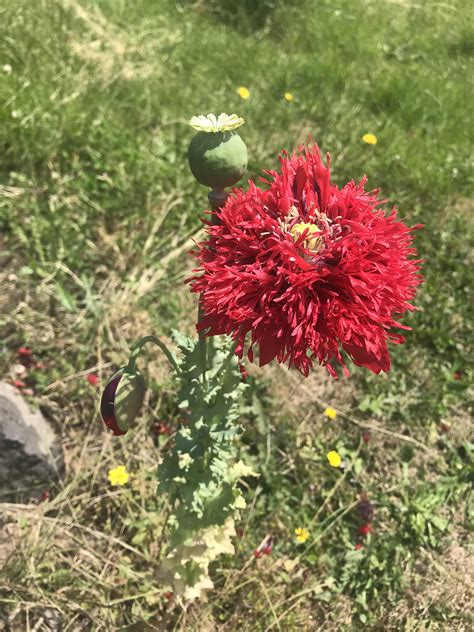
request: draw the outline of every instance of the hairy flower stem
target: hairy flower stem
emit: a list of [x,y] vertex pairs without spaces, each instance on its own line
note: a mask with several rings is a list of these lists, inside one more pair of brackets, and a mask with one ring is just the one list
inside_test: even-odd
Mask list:
[[169,548],[160,570],[161,580],[186,601],[191,601],[213,586],[208,574],[208,565],[223,553],[233,554],[232,539],[235,535],[234,521],[245,506],[238,482],[241,477],[254,475],[251,469],[238,459],[236,440],[241,430],[239,422],[242,416],[242,395],[245,388],[235,356],[235,342],[223,337],[217,337],[207,342],[207,381],[202,376],[200,340],[190,339],[174,331],[173,338],[181,353],[179,357],[180,373],[176,404],[186,418],[186,423],[179,428],[168,450],[164,453],[158,469],[158,496],[167,497],[171,511],[168,522],[169,530]]
[[[207,383],[207,373],[206,373],[208,362],[208,343],[205,331],[199,331],[199,346],[201,359],[202,375],[203,384],[206,389]],[[209,202],[214,213],[225,204],[228,194],[222,189],[212,189],[208,195]],[[202,305],[201,300],[199,300],[198,307],[198,322],[200,322],[204,315],[204,311]],[[213,214],[211,217],[211,223],[214,225],[218,223],[217,215]],[[209,343],[212,344],[212,339]]]
[[127,371],[134,373],[136,369],[136,362],[141,349],[146,343],[151,342],[157,345],[163,352],[169,361],[176,373],[179,375],[180,369],[174,357],[165,344],[158,338],[152,335],[148,335],[139,339],[132,348],[127,367]]

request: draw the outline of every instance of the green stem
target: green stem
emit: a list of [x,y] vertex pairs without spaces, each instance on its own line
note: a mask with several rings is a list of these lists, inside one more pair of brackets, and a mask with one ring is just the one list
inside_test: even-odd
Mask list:
[[[207,390],[207,374],[206,376],[208,357],[208,348],[207,339],[205,335],[205,331],[200,330],[199,335],[199,348],[200,354],[201,366],[203,385],[204,389]],[[198,311],[198,322],[200,322],[203,315],[201,300],[199,300]]]
[[172,354],[164,343],[158,338],[152,335],[148,335],[141,338],[133,345],[129,360],[127,367],[127,370],[131,372],[135,372],[136,361],[142,347],[148,342],[152,342],[158,346],[164,353],[178,375],[181,372],[176,361]]

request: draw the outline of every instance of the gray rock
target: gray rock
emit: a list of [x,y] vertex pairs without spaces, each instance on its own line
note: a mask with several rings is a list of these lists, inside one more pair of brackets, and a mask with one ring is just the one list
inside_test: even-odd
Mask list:
[[32,412],[23,397],[11,385],[0,381],[0,501],[18,500],[25,501],[32,497],[36,496],[54,482],[60,480],[64,475],[64,462],[61,448],[51,426],[39,411]]

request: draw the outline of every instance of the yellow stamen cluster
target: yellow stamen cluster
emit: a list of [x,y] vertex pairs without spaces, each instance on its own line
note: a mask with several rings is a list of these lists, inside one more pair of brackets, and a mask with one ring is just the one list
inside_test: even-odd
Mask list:
[[310,223],[297,223],[292,226],[289,231],[295,242],[306,232],[306,237],[303,242],[303,245],[307,248],[312,251],[318,252],[322,246],[322,240],[320,235],[316,235],[322,231],[314,224]]

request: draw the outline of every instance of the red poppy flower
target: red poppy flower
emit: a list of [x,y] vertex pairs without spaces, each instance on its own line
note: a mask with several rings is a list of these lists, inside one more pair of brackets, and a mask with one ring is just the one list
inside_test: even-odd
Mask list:
[[399,317],[414,308],[410,303],[422,278],[419,273],[420,261],[412,258],[416,253],[412,245],[412,229],[397,219],[395,209],[385,215],[376,191],[365,192],[365,177],[358,185],[351,181],[340,189],[330,183],[330,172],[321,159],[319,148],[315,145],[309,148],[302,146],[297,154],[280,156],[281,172],[269,171],[268,189],[263,190],[251,182],[247,192],[235,188],[222,208],[216,211],[218,223],[207,222],[208,237],[195,252],[202,274],[192,279],[192,290],[199,293],[204,314],[197,327],[208,335],[230,334],[238,342],[236,352],[242,358],[247,338],[247,355],[252,362],[254,344],[259,350],[261,366],[276,358],[278,362],[294,366],[307,376],[315,359],[336,378],[336,370],[329,364],[332,359],[339,362],[347,373],[341,351],[345,351],[357,365],[366,367],[375,373],[390,370],[387,342],[403,343],[404,337],[392,328],[410,329],[397,321]]

